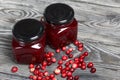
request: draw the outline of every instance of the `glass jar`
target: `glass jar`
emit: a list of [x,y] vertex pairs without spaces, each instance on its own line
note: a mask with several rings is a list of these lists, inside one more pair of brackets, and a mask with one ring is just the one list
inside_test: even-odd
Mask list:
[[61,3],[54,3],[56,4],[52,4],[47,7],[44,12],[44,16],[42,20],[43,24],[44,23],[46,27],[47,38],[47,42],[51,47],[56,48],[54,49],[60,48],[69,44],[73,42],[77,39],[77,29],[78,23],[74,17],[74,10],[69,6],[65,4]]
[[18,63],[22,63],[26,64],[33,63],[40,63],[44,60],[44,56],[45,52],[44,51],[45,43],[46,35],[43,24],[41,22],[34,19],[25,19],[23,20],[22,20],[18,22],[14,25],[14,27],[12,31],[13,34],[12,47],[15,58]]

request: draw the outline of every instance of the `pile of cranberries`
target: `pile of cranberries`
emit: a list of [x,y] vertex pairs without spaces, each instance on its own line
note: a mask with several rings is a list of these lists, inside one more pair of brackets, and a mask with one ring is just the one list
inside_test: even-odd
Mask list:
[[[73,76],[73,72],[76,72],[74,71],[78,69],[85,70],[87,69],[85,68],[89,68],[91,73],[95,73],[96,72],[96,68],[94,66],[93,62],[87,62],[87,64],[84,60],[86,56],[87,57],[89,53],[86,51],[81,54],[77,57],[73,58],[73,53],[72,55],[73,48],[71,48],[67,49],[66,47],[62,47],[62,49],[58,49],[57,48],[56,53],[60,53],[61,50],[65,52],[65,55],[62,56],[60,60],[59,59],[58,62],[54,56],[54,52],[47,52],[45,55],[45,59],[42,63],[37,65],[31,64],[29,65],[29,69],[32,74],[32,75],[29,76],[29,79],[32,80],[57,80],[55,76],[57,75],[61,75],[62,78],[66,78],[66,80],[79,80],[79,76],[77,75]],[[55,71],[54,69],[53,73],[49,73],[46,69],[46,67],[52,65],[54,63],[56,63],[57,61],[58,66],[57,64]],[[83,43],[82,43],[77,40],[74,43],[75,46],[77,46],[77,49],[81,52],[82,52],[84,48]],[[13,72],[17,72],[18,68],[17,70],[17,67],[14,66],[11,70]]]

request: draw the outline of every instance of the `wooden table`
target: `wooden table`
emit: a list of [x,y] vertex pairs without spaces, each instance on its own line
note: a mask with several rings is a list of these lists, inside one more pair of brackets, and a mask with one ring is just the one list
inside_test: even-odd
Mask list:
[[[94,74],[90,74],[89,70],[85,71],[78,70],[73,74],[77,74],[80,75],[81,79],[79,80],[120,80],[120,0],[45,0],[0,0],[0,80],[29,80],[28,77],[30,74],[28,69],[28,65],[22,65],[15,63],[12,53],[11,48],[12,33],[11,31],[13,26],[17,21],[22,19],[25,18],[34,18],[39,20],[43,13],[45,7],[52,3],[59,2],[60,2],[68,4],[73,7],[75,12],[75,16],[79,23],[78,34],[78,39],[84,43],[85,48],[89,51],[90,55],[87,59],[87,61],[92,61],[94,62],[96,67],[97,67],[97,72]],[[13,65],[18,66],[19,70],[17,73],[11,73],[10,69]],[[51,71],[56,67],[54,63],[53,66],[49,67],[48,70]],[[59,77],[61,76],[56,76],[58,80],[65,80]],[[76,51],[73,53],[77,56],[79,53]],[[74,45],[70,45],[68,46],[72,46]]]

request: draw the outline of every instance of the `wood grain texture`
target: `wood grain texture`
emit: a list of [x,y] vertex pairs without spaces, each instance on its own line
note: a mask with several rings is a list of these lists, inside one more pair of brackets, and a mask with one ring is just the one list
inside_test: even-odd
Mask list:
[[[45,7],[52,3],[54,3],[59,2],[68,4],[73,7],[75,12],[75,16],[79,23],[78,38],[80,40],[85,44],[85,49],[89,51],[91,55],[85,60],[95,62],[95,66],[97,67],[97,73],[95,74],[91,74],[90,75],[89,70],[84,72],[79,70],[73,74],[77,74],[81,76],[81,80],[119,80],[120,78],[120,28],[120,1],[118,0],[46,0],[48,1],[42,0],[4,0],[6,1],[0,0],[0,80],[28,80],[28,75],[30,75],[29,71],[28,70],[28,65],[22,65],[15,63],[12,53],[11,48],[11,42],[12,36],[11,31],[14,24],[19,20],[25,18],[34,18],[39,20],[42,15],[43,12]],[[19,66],[19,70],[16,74],[12,74],[9,69],[14,65]],[[56,66],[56,64],[53,64],[53,66],[47,69],[51,72]],[[76,51],[74,51],[76,57],[79,53]],[[64,80],[58,76],[57,76],[58,80]],[[72,46],[74,47],[71,43],[68,47]],[[53,50],[48,47],[47,50]],[[55,56],[59,58],[59,54]],[[62,52],[61,55],[63,54]]]

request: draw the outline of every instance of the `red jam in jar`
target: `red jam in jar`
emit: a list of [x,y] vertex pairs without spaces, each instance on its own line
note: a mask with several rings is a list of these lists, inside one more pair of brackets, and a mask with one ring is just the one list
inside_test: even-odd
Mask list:
[[44,60],[44,56],[45,52],[44,53],[45,42],[46,36],[43,24],[41,22],[34,19],[24,19],[20,21],[15,24],[12,31],[13,34],[12,47],[15,58],[18,63],[28,64],[31,63],[40,63]]
[[77,37],[77,33],[78,23],[74,17],[74,10],[69,6],[65,4],[61,3],[54,3],[56,4],[52,4],[47,7],[44,12],[44,16],[43,20],[42,20],[46,27],[47,38],[47,42],[51,47],[56,48],[54,49],[60,48],[69,44],[75,41]]

